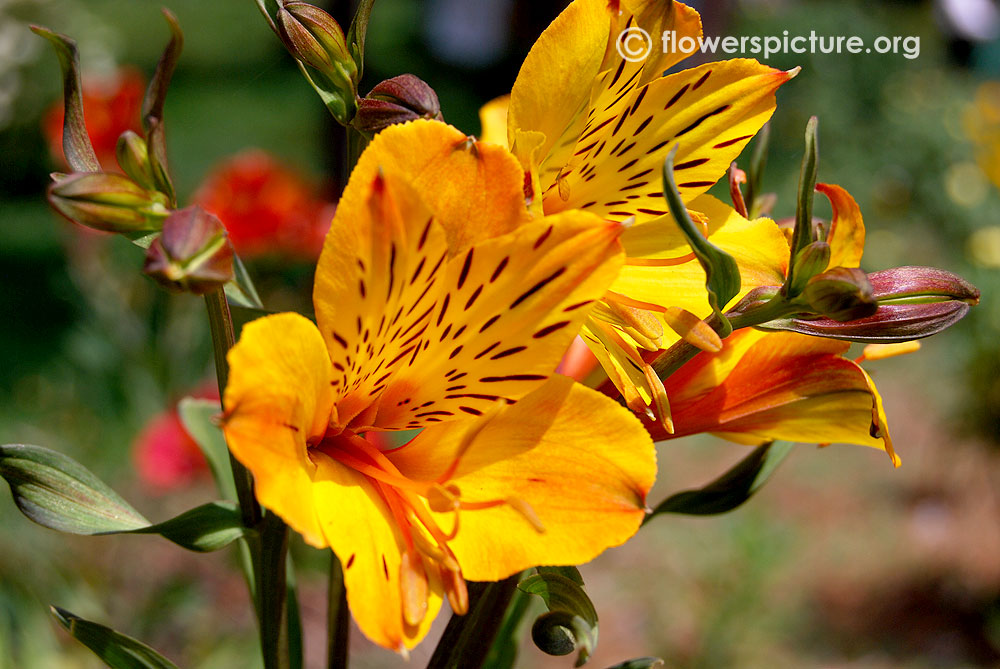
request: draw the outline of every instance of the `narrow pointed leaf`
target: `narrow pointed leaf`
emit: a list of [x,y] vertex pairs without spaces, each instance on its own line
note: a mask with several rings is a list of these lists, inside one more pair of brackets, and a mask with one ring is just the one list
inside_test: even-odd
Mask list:
[[234,279],[225,285],[225,292],[230,304],[253,309],[263,309],[263,304],[256,290],[248,271],[239,256],[233,254],[233,269]]
[[754,141],[747,177],[747,194],[745,200],[750,219],[757,218],[760,214],[760,196],[762,192],[762,181],[767,161],[767,157],[770,135],[770,124],[768,123],[762,127]]
[[673,172],[674,157],[679,145],[675,145],[666,158],[663,169],[664,192],[671,214],[684,234],[695,255],[706,272],[706,286],[710,305],[723,324],[725,330],[719,334],[725,336],[729,334],[728,322],[722,312],[725,307],[739,292],[741,285],[741,279],[737,263],[731,255],[709,242],[692,221],[675,183]]
[[96,654],[105,664],[113,669],[177,669],[177,666],[150,647],[110,628],[84,619],[66,610],[53,606],[50,611],[57,621],[76,639]]
[[68,533],[85,535],[128,531],[148,526],[149,522],[135,509],[87,469],[68,456],[38,446],[14,444],[0,446],[0,475],[9,483],[16,505],[28,518],[43,526]]
[[661,658],[650,657],[634,658],[607,668],[610,669],[658,669],[664,667],[665,663]]
[[220,494],[227,499],[236,500],[235,486],[229,468],[229,452],[221,429],[213,421],[221,412],[221,406],[217,400],[196,399],[188,397],[181,400],[178,405],[179,416],[185,428],[197,444],[208,462]]
[[363,70],[366,35],[374,0],[360,0],[358,6],[347,35],[347,44],[358,71],[356,81],[360,81],[363,74]]
[[233,502],[212,502],[188,511],[170,520],[143,528],[130,531],[134,534],[157,534],[186,549],[198,552],[208,552],[218,550],[228,545],[246,533],[238,507]]
[[151,120],[162,120],[165,101],[168,87],[183,47],[183,34],[175,16],[169,10],[163,9],[163,14],[171,32],[171,38],[161,57],[148,87],[142,104],[141,115],[144,129],[148,131]]
[[577,667],[587,661],[597,644],[598,636],[598,617],[592,603],[579,582],[552,570],[541,571],[519,582],[518,589],[525,593],[537,595],[544,601],[550,612],[538,617],[532,628],[532,639],[543,652],[554,655],[564,655],[578,649]]
[[63,149],[66,160],[74,172],[93,172],[100,171],[101,167],[93,148],[85,125],[78,51],[75,41],[66,36],[39,26],[31,26],[32,31],[48,40],[54,47],[60,63],[63,77],[64,101]]
[[[812,220],[813,204],[817,175],[818,153],[818,118],[814,116],[808,121],[805,137],[805,150],[802,162],[798,187],[798,196],[796,214],[796,220],[791,245],[791,258],[797,258],[800,251],[816,240]],[[790,288],[796,285],[795,280],[795,269],[794,262],[789,268],[788,279],[785,284]]]
[[660,514],[669,513],[692,515],[713,515],[728,512],[740,506],[757,492],[791,450],[791,444],[771,442],[758,447],[749,455],[717,479],[700,489],[684,491],[670,496],[656,507],[646,521]]

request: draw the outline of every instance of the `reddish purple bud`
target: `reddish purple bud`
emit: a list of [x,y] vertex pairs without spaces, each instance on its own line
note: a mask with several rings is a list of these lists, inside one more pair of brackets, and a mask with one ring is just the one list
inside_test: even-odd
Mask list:
[[220,287],[233,278],[233,251],[223,224],[217,217],[194,205],[174,212],[164,222],[162,234],[149,246],[143,271],[167,289],[176,292],[190,292],[201,295]]
[[876,298],[883,304],[942,302],[956,300],[973,305],[979,303],[980,293],[977,288],[957,275],[937,268],[916,266],[905,266],[868,274]]
[[391,125],[422,118],[443,120],[437,95],[430,86],[412,74],[404,74],[384,81],[375,86],[369,94],[360,101],[358,114],[354,123],[355,127],[365,133],[373,135]]

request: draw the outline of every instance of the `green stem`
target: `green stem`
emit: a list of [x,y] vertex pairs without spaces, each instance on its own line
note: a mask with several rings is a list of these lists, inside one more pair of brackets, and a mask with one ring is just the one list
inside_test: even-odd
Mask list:
[[[723,338],[740,328],[751,327],[801,311],[800,307],[794,305],[779,296],[744,312],[738,306],[726,313],[725,321],[714,314],[704,321]],[[657,357],[651,364],[654,371],[660,379],[666,379],[695,357],[701,350],[685,340],[681,339]]]
[[336,554],[330,551],[330,566],[329,575],[327,637],[327,669],[346,669],[348,665],[348,641],[350,614],[347,604],[342,565]]
[[288,647],[289,643],[288,630],[286,625],[287,607],[286,572],[287,542],[288,537],[287,526],[275,513],[267,513],[264,518],[261,527],[261,539],[257,575],[258,609],[260,613],[260,639],[265,669],[288,669],[289,665]]
[[[228,378],[228,369],[227,354],[235,342],[234,328],[228,304],[222,287],[204,296],[208,314],[220,395],[224,393]],[[230,462],[237,493],[237,497],[244,525],[249,528],[254,528],[259,524],[262,514],[253,492],[253,480],[249,471],[233,457],[230,451]]]
[[517,590],[520,574],[516,574],[501,581],[489,583],[469,582],[468,586],[470,605],[469,612],[463,616],[453,615],[435,651],[428,664],[426,669],[474,669],[483,666],[504,619],[507,608]]

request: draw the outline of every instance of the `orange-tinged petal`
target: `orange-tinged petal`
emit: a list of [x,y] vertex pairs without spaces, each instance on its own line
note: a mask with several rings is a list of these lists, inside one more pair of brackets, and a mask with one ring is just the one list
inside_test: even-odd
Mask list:
[[350,220],[349,215],[339,213],[345,207],[352,211],[364,203],[367,189],[380,169],[397,174],[417,191],[446,233],[451,255],[459,253],[475,242],[509,232],[529,217],[524,207],[523,185],[524,177],[518,161],[501,146],[477,141],[445,123],[431,120],[419,120],[392,126],[376,135],[358,161],[338,206],[338,215],[333,225]]
[[747,58],[710,63],[656,80],[637,90],[628,107],[597,110],[588,118],[568,165],[562,169],[557,183],[547,189],[544,200],[546,213],[578,207],[617,221],[635,216],[639,222],[664,215],[668,211],[662,195],[662,167],[665,156],[676,143],[680,145],[674,162],[675,179],[684,202],[689,202],[716,183],[745,145],[775,111],[775,90],[795,74],[779,71]]
[[[772,439],[820,443],[844,442],[873,447],[886,451],[896,466],[900,462],[893,450],[880,399],[869,377],[856,363],[841,356],[849,347],[848,343],[790,333],[764,333],[752,330],[740,330],[726,339],[723,351],[718,354],[701,354],[664,382],[672,403],[676,437],[701,432],[710,432],[742,442]],[[655,439],[668,437],[651,427]]]
[[254,475],[257,496],[262,505],[278,514],[311,544],[319,548],[327,544],[320,531],[311,497],[302,493],[308,488],[314,466],[306,453],[307,441],[323,435],[333,409],[332,370],[323,340],[315,326],[305,318],[295,314],[280,314],[260,319],[245,326],[240,340],[229,353],[230,377],[224,396],[225,415],[223,428],[230,450]]
[[481,126],[480,141],[487,143],[493,143],[508,148],[507,127],[507,119],[510,100],[510,95],[502,95],[488,102],[480,108],[479,115]]
[[[509,499],[514,502],[460,512],[460,530],[450,545],[469,580],[497,580],[534,565],[581,564],[608,548],[625,542],[637,529],[644,515],[645,497],[655,479],[655,454],[651,441],[633,415],[613,401],[564,377],[554,377],[535,393],[491,416],[485,426],[474,426],[478,432],[448,481],[459,489],[463,504]],[[430,427],[404,447],[387,455],[408,477],[433,480],[448,470],[463,444],[463,432],[443,427]],[[437,514],[445,525],[452,514]]]
[[860,209],[855,201],[847,191],[837,185],[817,184],[815,189],[828,197],[833,210],[830,231],[827,238],[831,252],[829,267],[839,267],[856,268],[860,266],[865,240],[865,229]]
[[364,634],[375,643],[399,651],[413,648],[427,633],[441,605],[442,595],[440,580],[433,569],[428,570],[427,611],[418,625],[410,625],[405,619],[401,586],[402,538],[387,504],[371,480],[340,464],[323,454],[314,454],[317,469],[310,487],[297,491],[298,496],[312,497],[318,513],[323,536],[342,563],[347,596],[352,615]]
[[600,70],[607,46],[611,22],[607,11],[606,0],[577,0],[569,5],[542,33],[525,58],[512,89],[508,115],[509,141],[513,144],[515,129],[544,133],[545,139],[538,153],[539,160],[555,166],[556,171],[567,159],[584,121],[594,81]]

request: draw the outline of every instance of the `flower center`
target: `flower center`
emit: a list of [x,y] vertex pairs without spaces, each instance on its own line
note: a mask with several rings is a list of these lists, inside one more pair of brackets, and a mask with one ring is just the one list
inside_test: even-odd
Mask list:
[[[442,585],[453,611],[458,614],[467,613],[469,603],[466,586],[458,560],[448,544],[458,534],[460,512],[487,509],[506,504],[522,515],[539,533],[545,530],[529,503],[513,497],[475,502],[463,501],[458,486],[448,482],[456,471],[463,454],[472,443],[478,430],[472,430],[461,445],[453,461],[436,481],[414,480],[403,474],[381,450],[357,434],[347,430],[332,436],[328,434],[312,448],[365,476],[379,493],[393,517],[404,542],[399,576],[404,619],[411,625],[417,625],[426,617],[430,574],[435,575]],[[453,519],[450,531],[445,531],[431,512],[451,513]]]

